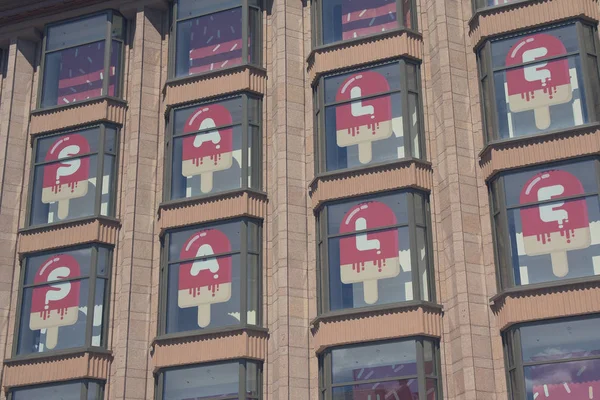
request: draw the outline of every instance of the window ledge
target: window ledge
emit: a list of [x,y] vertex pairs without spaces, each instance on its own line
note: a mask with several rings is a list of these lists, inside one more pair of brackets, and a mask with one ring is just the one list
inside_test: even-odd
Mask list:
[[422,60],[423,50],[423,39],[421,34],[415,31],[406,29],[398,29],[381,34],[367,36],[314,48],[307,58],[309,81],[313,86],[319,77],[328,72],[333,72],[338,70],[393,58],[408,57],[418,60]]
[[484,180],[488,181],[501,171],[566,159],[596,154],[600,152],[600,123],[592,123],[565,130],[561,130],[534,135],[525,136],[492,142],[486,145],[479,155],[480,159],[479,163],[483,171]]
[[490,306],[497,319],[499,329],[503,330],[515,324],[539,320],[600,312],[600,275],[569,280],[522,286],[506,289],[490,299]]
[[39,354],[15,357],[4,361],[5,368],[3,382],[3,386],[5,390],[15,387],[85,378],[107,381],[113,356],[111,352],[101,348],[79,348]]
[[74,127],[87,125],[98,122],[105,121],[120,125],[124,124],[127,105],[126,101],[114,97],[105,96],[64,105],[35,110],[31,112],[30,131],[30,135],[35,136],[43,133],[47,133]]
[[229,328],[203,331],[186,332],[156,337],[152,343],[152,357],[155,374],[162,368],[241,358],[254,359],[264,361],[266,358],[268,334],[268,329],[252,326],[241,327],[237,326]]
[[267,195],[263,192],[251,189],[241,189],[214,194],[214,195],[180,199],[172,201],[164,202],[159,205],[159,225],[161,237],[167,229],[192,225],[236,217],[246,216],[261,219],[266,218]]
[[317,175],[309,185],[311,199],[314,210],[318,210],[324,202],[402,188],[416,188],[430,192],[433,185],[433,174],[430,162],[414,159],[405,159],[389,163],[381,163],[365,167],[353,168],[330,172]]
[[321,315],[311,322],[311,330],[314,337],[314,350],[319,353],[330,347],[355,343],[421,335],[441,338],[442,328],[442,318],[443,310],[441,305],[425,301],[411,301],[409,302],[333,312]]
[[18,231],[19,254],[22,258],[23,254],[35,252],[87,243],[97,242],[112,245],[116,245],[118,231],[121,225],[119,220],[110,217],[100,216],[93,216],[83,218],[70,220],[46,225],[25,228]]
[[469,22],[471,41],[474,49],[478,48],[485,39],[502,34],[560,21],[579,16],[583,16],[595,21],[600,20],[597,0],[521,0],[498,6],[488,7],[477,10]]
[[183,77],[171,79],[166,82],[163,90],[166,106],[166,114],[174,106],[228,94],[236,92],[247,91],[262,95],[266,95],[266,69],[248,64],[244,64],[215,71]]

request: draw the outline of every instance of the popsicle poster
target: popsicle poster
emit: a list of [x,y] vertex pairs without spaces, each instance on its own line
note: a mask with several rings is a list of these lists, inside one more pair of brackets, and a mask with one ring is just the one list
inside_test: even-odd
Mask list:
[[358,146],[358,156],[361,164],[369,164],[372,160],[372,142],[390,138],[393,132],[391,95],[363,99],[359,98],[379,93],[384,93],[390,90],[389,84],[383,75],[373,71],[364,71],[349,76],[340,86],[336,95],[336,101],[342,101],[355,100],[336,107],[336,142],[339,147]]
[[392,0],[344,0],[342,4],[341,19],[342,17],[342,39],[346,40],[362,36],[384,32],[399,27],[397,20],[396,2]]
[[[363,283],[364,301],[368,304],[375,304],[379,299],[378,280],[396,277],[400,272],[399,245],[397,228],[388,230],[357,234],[344,237],[340,240],[340,269],[341,281],[345,284]],[[397,221],[393,211],[383,203],[374,201],[357,204],[345,214],[340,227],[340,233],[348,233],[386,226],[394,225]]]
[[90,148],[89,144],[84,136],[77,134],[69,134],[59,137],[50,147],[45,158],[45,162],[53,162],[43,166],[42,202],[47,204],[58,202],[58,217],[63,220],[68,216],[70,200],[83,197],[88,193],[88,180],[90,171],[89,157],[84,157],[78,158],[75,156],[86,154],[90,152]]
[[232,127],[214,129],[219,126],[231,126],[233,117],[225,106],[217,104],[211,104],[200,107],[191,114],[184,126],[184,133],[201,132],[184,137],[182,153],[182,175],[189,178],[200,174],[201,193],[210,193],[213,188],[213,172],[230,169],[233,164],[233,131]]
[[59,282],[62,280],[80,277],[80,267],[75,257],[65,254],[58,254],[50,257],[42,263],[34,278],[34,284],[48,284],[33,289],[29,328],[34,331],[46,328],[46,347],[53,350],[58,343],[59,327],[74,325],[78,319],[80,288],[80,281]]
[[228,256],[215,258],[210,256],[221,253],[231,252],[231,244],[226,234],[217,229],[207,229],[192,234],[184,244],[180,253],[180,260],[199,258],[203,258],[193,261],[182,263],[179,270],[178,293],[178,304],[179,308],[198,307],[198,326],[204,328],[210,324],[211,318],[211,304],[227,302],[231,299],[232,277],[232,257]]

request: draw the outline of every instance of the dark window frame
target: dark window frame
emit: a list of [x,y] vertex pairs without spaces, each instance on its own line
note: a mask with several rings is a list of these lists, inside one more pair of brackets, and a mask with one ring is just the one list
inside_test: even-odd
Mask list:
[[55,382],[42,384],[23,386],[11,388],[8,394],[7,399],[12,400],[14,391],[48,387],[66,385],[76,383],[81,383],[81,389],[80,400],[88,400],[88,383],[96,383],[99,387],[99,394],[96,398],[96,400],[104,400],[105,385],[105,381],[93,379],[75,379],[77,380],[72,380]]
[[[533,137],[543,137],[552,136],[559,132],[570,129],[583,127],[600,121],[600,104],[593,104],[599,100],[593,98],[592,74],[596,75],[596,82],[600,82],[600,65],[597,61],[599,56],[600,42],[598,35],[598,27],[581,18],[575,18],[565,21],[540,27],[523,29],[509,34],[493,37],[486,40],[475,49],[478,68],[478,77],[483,136],[485,145]],[[497,100],[494,77],[494,73],[523,67],[530,64],[534,65],[549,60],[566,60],[574,56],[579,56],[583,81],[578,84],[587,89],[585,93],[586,100],[585,108],[588,118],[588,122],[568,128],[555,130],[548,130],[538,133],[520,135],[512,138],[500,138],[499,117],[497,110]],[[579,50],[555,57],[551,57],[511,66],[492,67],[492,46],[493,42],[530,35],[539,32],[545,32],[557,28],[565,27],[575,25]],[[593,44],[586,42],[585,29],[592,29],[594,40]],[[596,71],[590,68],[589,61],[595,58],[597,65]],[[515,3],[524,3],[532,0],[519,0]],[[588,51],[591,45],[596,51]],[[509,4],[495,7],[505,7],[514,3]],[[600,92],[600,87],[596,87],[595,91]]]
[[[116,214],[116,210],[120,157],[120,148],[121,128],[119,125],[107,122],[100,123],[62,130],[56,131],[50,134],[36,136],[33,140],[32,149],[28,188],[25,227],[26,225],[27,229],[52,226],[59,224],[69,223],[74,221],[95,218],[115,218]],[[32,225],[31,221],[32,215],[32,205],[35,188],[34,183],[36,168],[41,165],[53,163],[57,161],[49,162],[36,162],[37,153],[38,151],[37,147],[39,140],[80,132],[100,127],[99,143],[97,152],[85,153],[84,157],[98,156],[95,175],[97,184],[95,196],[94,213],[84,217],[60,220],[49,223]],[[104,166],[104,158],[108,155],[114,157],[113,170],[113,177],[109,191],[109,198],[113,199],[109,203],[107,211],[107,215],[102,215],[101,211],[102,201],[102,193]],[[115,152],[110,152],[106,150],[106,131],[107,127],[115,130]],[[70,158],[82,158],[81,154]]]
[[[318,210],[316,217],[316,253],[317,291],[317,312],[319,316],[351,314],[372,309],[386,309],[419,302],[436,303],[436,292],[434,275],[432,226],[429,193],[410,188],[391,191],[392,192],[379,193],[327,202]],[[396,194],[407,194],[407,209],[408,221],[384,227],[373,228],[361,231],[362,233],[407,227],[409,231],[409,237],[416,238],[410,242],[411,272],[411,279],[413,295],[413,300],[354,308],[346,308],[332,311],[330,304],[329,265],[328,243],[330,238],[335,237],[356,235],[357,231],[350,233],[329,235],[327,231],[328,223],[327,215],[329,206],[357,201],[376,200],[381,197]],[[425,245],[427,250],[426,267],[428,282],[423,283],[419,272],[416,246],[417,228],[423,229],[425,233]],[[425,217],[424,224],[417,224],[415,216],[415,204],[421,199],[423,200]],[[421,294],[423,284],[427,285],[429,300],[423,300]]]
[[[488,190],[492,236],[493,241],[497,290],[499,294],[511,290],[517,290],[532,289],[578,282],[582,280],[588,281],[595,278],[594,276],[580,278],[562,279],[539,283],[520,285],[516,285],[510,243],[511,239],[508,224],[508,211],[545,203],[551,203],[562,200],[574,200],[595,197],[600,198],[600,158],[596,156],[584,156],[573,159],[563,160],[547,164],[539,165],[513,170],[504,171],[493,178],[488,184]],[[506,206],[505,185],[505,178],[515,173],[529,171],[539,171],[576,163],[584,161],[594,161],[595,167],[594,173],[596,178],[598,190],[594,192],[587,192],[580,195],[562,197],[558,199],[553,199],[520,205]]]
[[[110,306],[112,289],[112,274],[114,258],[114,249],[110,246],[98,243],[93,243],[73,246],[62,249],[56,249],[26,254],[21,263],[21,272],[19,282],[15,321],[13,336],[14,338],[11,351],[12,359],[32,359],[57,355],[75,353],[85,351],[91,351],[102,352],[107,350],[108,342],[108,333],[110,314]],[[79,281],[87,279],[89,283],[87,307],[88,313],[95,308],[96,283],[98,279],[105,280],[101,345],[97,346],[92,346],[93,328],[93,315],[86,315],[85,345],[82,347],[76,347],[64,349],[52,350],[36,353],[32,353],[21,355],[17,355],[20,338],[21,317],[24,289],[31,287],[48,285],[46,284],[33,284],[25,285],[25,274],[27,267],[27,262],[29,258],[39,256],[48,255],[89,248],[92,250],[91,263],[88,277],[83,277],[63,280],[66,281]],[[97,276],[97,266],[99,258],[99,248],[105,248],[108,252],[108,267],[106,278]]]
[[[239,367],[239,374],[238,381],[239,387],[237,396],[230,396],[226,397],[220,396],[209,398],[207,400],[217,399],[228,400],[246,399],[259,400],[263,399],[263,363],[256,360],[252,360],[243,358],[229,360],[209,362],[205,363],[190,364],[179,366],[166,368],[162,368],[155,373],[155,400],[163,400],[164,384],[164,371],[179,370],[197,367],[202,367],[214,365],[218,365],[238,363]],[[251,396],[246,394],[247,378],[247,364],[251,363],[255,364],[257,369],[257,382],[258,396]]]
[[[263,310],[264,303],[263,296],[263,279],[264,275],[263,266],[263,221],[252,217],[241,217],[236,218],[186,226],[167,230],[162,238],[161,243],[160,281],[159,292],[159,315],[157,327],[158,339],[162,339],[197,336],[208,335],[216,333],[242,329],[253,330],[262,330],[264,321]],[[181,264],[181,262],[222,257],[230,255],[240,255],[240,323],[236,325],[204,329],[198,328],[193,330],[167,333],[167,327],[169,268],[171,264]],[[168,261],[168,255],[170,244],[170,234],[190,230],[196,230],[212,228],[217,228],[221,225],[236,222],[240,224],[240,249],[238,250],[185,260]],[[256,324],[249,324],[247,320],[249,307],[248,298],[249,283],[248,279],[249,261],[249,256],[257,256],[257,285],[255,289],[257,294],[257,307]],[[257,242],[259,248],[256,252],[248,250],[248,244],[250,233],[249,224],[255,224],[258,235]]]
[[[395,32],[405,31],[418,32],[418,25],[417,4],[416,0],[409,0],[411,3],[410,17],[411,23],[411,28],[404,27],[404,18],[396,18],[397,28],[383,32],[361,36],[351,39],[334,41],[330,43],[324,44],[322,24],[323,22],[323,5],[325,0],[312,0],[310,5],[311,9],[311,24],[312,30],[311,41],[312,49],[316,50],[333,46],[336,47],[341,45],[364,41],[381,36],[389,35]],[[395,0],[397,16],[404,16],[402,0]]]
[[[341,345],[328,348],[322,353],[318,355],[319,375],[319,390],[320,400],[331,400],[333,387],[346,387],[350,385],[357,385],[371,382],[369,380],[337,383],[333,384],[332,373],[332,351],[338,349],[345,349],[379,344],[409,342],[414,342],[416,349],[417,374],[403,376],[391,378],[378,379],[374,379],[373,382],[394,381],[409,379],[417,379],[418,383],[419,396],[419,400],[427,400],[426,387],[426,380],[431,379],[436,381],[436,385],[437,393],[436,400],[442,400],[442,382],[441,363],[440,344],[439,340],[429,337],[419,335],[403,338],[399,338],[357,343],[346,345]],[[433,360],[435,364],[435,373],[426,375],[425,371],[424,342],[431,343],[434,355]]]
[[[413,59],[404,57],[383,62],[366,65],[359,67],[349,68],[320,76],[313,87],[313,118],[314,124],[313,137],[315,154],[314,158],[316,177],[320,177],[350,171],[358,171],[396,162],[414,160],[427,160],[425,137],[423,97],[421,75],[421,62]],[[353,167],[343,168],[327,171],[327,156],[326,143],[327,139],[326,122],[326,109],[350,101],[325,103],[325,82],[328,78],[360,71],[370,71],[374,68],[395,65],[399,68],[401,80],[399,89],[361,97],[360,99],[381,97],[387,95],[400,94],[403,120],[403,132],[407,133],[408,142],[404,147],[405,154],[404,158],[381,162],[374,162],[369,164]],[[417,135],[419,142],[419,157],[413,157],[413,142],[411,137],[410,118],[403,118],[409,115],[409,98],[411,94],[417,96],[417,106],[418,129]],[[409,88],[409,77],[407,63],[415,66],[415,73],[416,91]]]
[[[39,81],[37,91],[36,110],[49,110],[68,107],[74,104],[79,104],[103,98],[111,98],[122,99],[124,92],[123,86],[125,73],[124,69],[125,61],[125,47],[128,36],[128,28],[127,19],[118,11],[111,9],[100,11],[47,24],[44,28],[44,33],[42,41],[40,64]],[[103,79],[102,95],[88,100],[79,101],[74,103],[42,107],[46,58],[47,54],[93,43],[97,43],[98,41],[87,42],[78,44],[73,46],[62,47],[48,51],[47,46],[48,30],[54,27],[95,17],[101,15],[107,15],[107,20],[106,35],[104,39],[105,44],[103,73],[106,79]],[[112,41],[117,41],[121,43],[121,47],[120,64],[115,74],[120,71],[120,76],[115,76],[115,92],[113,96],[108,95],[110,72]],[[112,32],[112,26],[115,16],[122,19],[123,23],[123,38],[113,37]]]
[[[263,188],[263,97],[246,91],[225,96],[212,98],[204,101],[189,103],[168,109],[166,125],[167,133],[164,139],[165,153],[164,157],[163,196],[162,200],[163,204],[183,202],[213,197],[236,191],[251,190],[261,192]],[[216,129],[221,129],[229,127],[233,128],[241,126],[242,141],[241,148],[242,159],[240,167],[242,183],[240,188],[231,190],[220,191],[188,197],[173,199],[171,195],[173,179],[172,175],[175,146],[174,139],[181,137],[195,135],[204,131],[206,132]],[[213,104],[218,104],[223,101],[231,100],[240,97],[242,101],[242,118],[240,122],[225,126],[187,133],[176,133],[174,125],[175,113],[179,110]],[[250,100],[256,102],[258,109],[258,121],[250,123]],[[250,128],[257,128],[256,147],[249,145]],[[248,167],[248,148],[252,148],[252,167]],[[249,172],[251,172],[253,182],[257,180],[257,185],[248,185]]]
[[[199,77],[212,74],[218,74],[228,70],[239,68],[243,66],[253,66],[258,68],[262,68],[263,58],[263,18],[264,0],[239,0],[239,4],[234,6],[227,6],[213,9],[209,12],[197,14],[190,17],[178,18],[177,14],[178,2],[181,0],[174,0],[170,9],[170,19],[168,61],[168,67],[167,82],[187,79],[193,77]],[[177,76],[176,64],[177,56],[177,28],[179,23],[222,12],[236,9],[241,7],[242,13],[242,60],[241,64],[199,73]],[[252,44],[261,44],[252,48],[252,52],[256,52],[256,57],[249,57],[248,50],[251,8],[254,12],[258,13],[260,22],[255,28],[254,37]],[[251,58],[258,60],[258,64],[252,62]],[[254,2],[258,4],[250,4]]]

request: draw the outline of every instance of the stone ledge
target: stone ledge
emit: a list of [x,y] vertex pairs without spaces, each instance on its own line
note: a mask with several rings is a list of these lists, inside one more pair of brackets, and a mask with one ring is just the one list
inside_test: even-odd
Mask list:
[[477,48],[484,39],[494,36],[541,25],[545,25],[575,17],[582,16],[595,21],[600,20],[600,11],[598,7],[598,0],[532,0],[528,1],[519,1],[500,6],[487,8],[477,11],[469,23],[471,41],[473,48]]

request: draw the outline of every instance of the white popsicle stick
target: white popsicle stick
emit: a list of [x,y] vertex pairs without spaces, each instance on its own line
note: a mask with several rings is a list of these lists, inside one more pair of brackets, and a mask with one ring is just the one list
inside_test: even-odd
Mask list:
[[367,280],[363,282],[363,287],[364,297],[365,303],[370,304],[375,304],[378,300],[378,280],[377,279],[373,280]]
[[364,142],[358,144],[358,152],[359,160],[362,164],[366,164],[372,161],[372,147],[371,142]]
[[58,216],[60,219],[64,219],[68,216],[69,204],[69,199],[58,200],[58,208],[57,212]]
[[569,270],[568,262],[567,257],[567,251],[557,252],[551,253],[551,257],[552,269],[555,276],[560,278],[564,277],[568,274]]
[[198,306],[198,323],[199,327],[204,328],[208,326],[210,324],[211,314],[210,304],[202,304]]
[[209,193],[213,188],[213,172],[206,172],[201,174],[201,192],[204,193]]
[[58,339],[58,327],[50,327],[46,328],[46,347],[49,349],[53,349],[56,347]]

